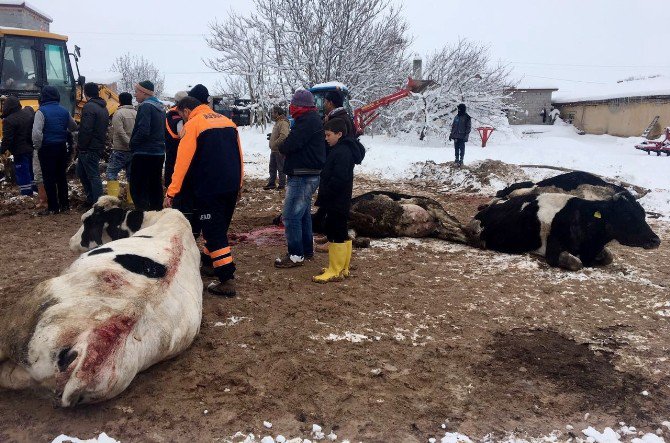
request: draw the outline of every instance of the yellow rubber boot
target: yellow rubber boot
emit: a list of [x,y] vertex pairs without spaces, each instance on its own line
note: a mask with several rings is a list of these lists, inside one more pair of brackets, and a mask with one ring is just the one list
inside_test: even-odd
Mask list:
[[115,180],[108,180],[107,185],[107,195],[118,198],[120,193],[120,186],[119,181]]
[[342,272],[343,277],[348,278],[350,275],[350,271],[349,269],[351,260],[352,252],[352,240],[346,240],[345,244],[347,248],[347,254],[345,263],[344,268]]
[[322,274],[313,277],[313,281],[319,283],[324,283],[336,281],[340,281],[343,279],[342,274],[346,261],[347,255],[347,247],[345,243],[330,243],[329,248],[329,265]]
[[126,187],[126,199],[127,203],[132,204],[134,204],[131,194],[130,189],[130,184],[128,183]]

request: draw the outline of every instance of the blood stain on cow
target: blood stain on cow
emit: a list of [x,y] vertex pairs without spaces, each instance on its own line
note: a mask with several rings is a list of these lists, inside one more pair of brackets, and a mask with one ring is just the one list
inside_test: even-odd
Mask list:
[[94,379],[100,368],[116,351],[128,335],[136,323],[137,319],[124,315],[118,315],[111,318],[94,329],[89,336],[88,345],[85,359],[81,367],[81,371],[77,376],[86,381],[90,381]]
[[114,290],[117,290],[124,286],[128,284],[127,280],[119,273],[114,271],[109,270],[105,270],[99,274],[99,278],[109,287]]

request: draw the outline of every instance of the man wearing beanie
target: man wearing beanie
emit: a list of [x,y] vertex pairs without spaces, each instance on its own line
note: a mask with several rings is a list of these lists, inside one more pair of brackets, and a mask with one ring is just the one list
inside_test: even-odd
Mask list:
[[203,104],[209,104],[209,94],[208,90],[205,86],[201,84],[197,84],[188,92],[188,96],[193,97],[199,100]]
[[135,85],[135,96],[139,106],[135,123],[130,140],[130,149],[132,153],[130,181],[129,182],[131,195],[137,209],[142,210],[161,210],[163,198],[162,173],[165,154],[165,110],[163,105],[154,95],[154,84],[148,79]]
[[287,188],[282,215],[287,242],[288,252],[285,256],[275,260],[275,267],[286,268],[301,266],[304,260],[314,256],[311,213],[312,197],[319,185],[319,175],[326,159],[325,139],[322,120],[317,112],[312,93],[304,89],[299,89],[294,93],[288,110],[294,120],[294,125],[284,143],[279,147],[279,151],[285,156],[284,171],[287,175]]
[[[125,92],[119,95],[119,107],[112,117],[112,150],[106,172],[107,180],[107,194],[111,196],[118,197],[120,192],[120,188],[118,180],[118,175],[121,169],[125,170],[127,179],[131,160],[131,155],[129,147],[130,137],[132,133],[136,118],[137,112],[132,105],[132,94]],[[130,201],[130,195],[127,191],[127,197]]]
[[82,109],[77,145],[78,157],[76,172],[82,184],[86,197],[87,204],[92,206],[103,193],[102,184],[99,169],[99,163],[106,144],[106,140],[109,118],[106,101],[99,97],[99,91],[97,83],[85,83],[84,88],[84,94],[88,100]]

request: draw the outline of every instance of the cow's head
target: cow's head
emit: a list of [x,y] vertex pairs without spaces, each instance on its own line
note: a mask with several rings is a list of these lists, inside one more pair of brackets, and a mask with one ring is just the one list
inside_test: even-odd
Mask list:
[[660,238],[655,234],[645,220],[645,212],[641,205],[628,193],[621,192],[614,195],[611,200],[607,203],[604,213],[594,215],[604,217],[605,228],[609,236],[624,245],[634,247],[642,247],[646,249],[653,249],[659,247],[661,242]]
[[[136,325],[136,319],[130,315],[116,314],[78,331],[79,335],[71,337],[51,354],[58,369],[56,377],[56,402],[63,407],[70,407],[86,403],[94,403],[114,397],[124,390],[131,382],[136,372],[134,356],[128,358],[130,353],[126,352],[127,340]],[[74,335],[76,328],[67,331]]]
[[101,196],[91,209],[81,216],[82,225],[75,235],[70,239],[70,250],[82,252],[99,246],[110,241],[130,236],[135,232],[140,229],[143,221],[143,212],[139,211],[127,211],[121,208],[121,203],[118,198],[109,196]]

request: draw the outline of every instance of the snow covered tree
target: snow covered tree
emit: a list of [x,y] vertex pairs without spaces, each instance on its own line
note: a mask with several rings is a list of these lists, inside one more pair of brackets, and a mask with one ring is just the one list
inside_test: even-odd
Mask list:
[[390,0],[315,0],[308,2],[301,0],[254,0],[256,12],[247,17],[231,12],[224,22],[210,25],[211,35],[207,40],[210,46],[220,52],[220,56],[208,61],[209,66],[218,71],[248,77],[252,101],[288,99],[296,88],[336,80],[348,85],[354,99],[365,101],[398,86],[407,68],[405,53],[410,42],[407,36],[407,25],[399,10],[391,6]]
[[122,77],[119,83],[119,92],[126,92],[133,93],[135,84],[145,80],[149,80],[153,82],[155,87],[155,96],[159,98],[162,94],[164,85],[164,77],[155,65],[142,56],[131,55],[130,52],[116,58],[111,68],[112,71],[120,73]]
[[510,106],[504,102],[506,95],[504,90],[511,85],[509,66],[499,64],[493,65],[490,60],[488,47],[461,38],[456,44],[445,46],[428,57],[424,69],[424,78],[434,80],[436,85],[419,94],[412,94],[410,98],[392,106],[387,114],[394,128],[404,132],[417,134],[422,141],[427,136],[447,137],[450,131],[451,122],[456,112],[456,108],[459,103],[465,103],[469,114],[473,121],[473,131],[478,125],[489,124],[495,125],[504,120],[504,110]]

